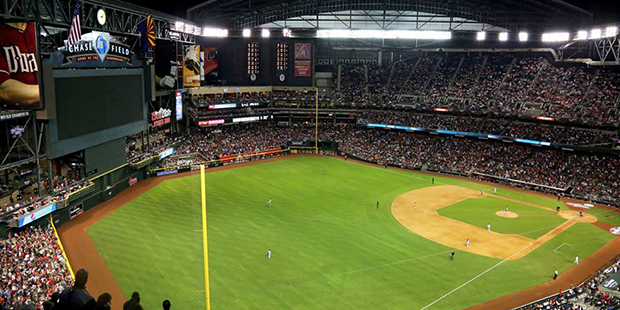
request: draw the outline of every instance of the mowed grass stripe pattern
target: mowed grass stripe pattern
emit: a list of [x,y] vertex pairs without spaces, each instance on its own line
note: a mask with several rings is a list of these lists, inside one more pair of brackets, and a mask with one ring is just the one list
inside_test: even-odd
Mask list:
[[[212,309],[414,309],[422,307],[499,262],[495,259],[458,251],[455,262],[448,259],[451,249],[413,234],[394,219],[388,207],[399,194],[431,185],[430,176],[411,172],[367,166],[332,158],[302,157],[207,173],[207,199]],[[193,176],[164,182],[92,226],[87,231],[126,295],[138,289],[146,308],[159,308],[162,300],[167,298],[181,308],[204,309],[201,242],[200,229],[199,176]],[[520,261],[506,263],[512,269],[497,268],[435,305],[431,309],[460,309],[546,281],[557,267],[561,272],[571,266],[573,257],[547,250],[544,245]],[[575,225],[552,240],[561,244],[576,236],[588,236],[588,244],[575,243],[571,250],[584,257],[613,238],[610,234],[589,224]],[[469,184],[465,181],[435,177],[436,183]],[[274,258],[267,260],[266,253],[270,247]],[[266,205],[271,197],[274,204]]]
[[[517,234],[534,239],[544,235],[562,223],[566,220],[558,216],[555,211],[543,209],[517,203],[494,197],[489,196],[479,199],[468,199],[437,210],[438,214],[450,218],[476,226],[487,229],[487,224],[491,224],[491,229],[496,232],[507,234]],[[507,205],[510,211],[518,214],[519,218],[504,218],[496,215],[496,211],[504,211]]]

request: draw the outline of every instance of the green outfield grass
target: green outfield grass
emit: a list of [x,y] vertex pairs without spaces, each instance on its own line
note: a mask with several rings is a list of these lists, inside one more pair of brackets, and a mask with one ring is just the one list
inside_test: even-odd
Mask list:
[[[517,203],[499,198],[487,196],[481,199],[468,199],[451,205],[438,210],[438,214],[447,217],[487,229],[487,224],[490,223],[493,231],[509,234],[519,234],[530,238],[535,239],[547,233],[565,221],[555,211],[547,210]],[[520,217],[511,219],[497,216],[495,211],[505,211],[505,206],[509,206],[509,211],[517,213]]]
[[[450,248],[420,237],[400,225],[390,213],[391,200],[408,191],[430,186],[430,175],[368,166],[332,158],[300,157],[215,172],[207,174],[207,194],[211,305],[213,310],[240,309],[374,309],[420,309],[502,261],[458,251],[454,262],[449,260]],[[135,290],[140,291],[145,309],[159,309],[163,299],[171,299],[174,309],[204,309],[204,287],[199,194],[199,175],[165,181],[93,225],[86,230],[126,296]],[[548,281],[556,268],[561,272],[571,267],[574,254],[584,258],[612,239],[612,235],[590,224],[576,224],[521,260],[505,262],[427,309],[444,310],[459,309]],[[532,198],[535,203],[555,208],[553,199],[501,189],[499,196]],[[479,184],[436,176],[436,184],[453,184],[479,189]],[[532,230],[531,226],[517,220],[512,232],[521,233]],[[266,253],[270,247],[274,258],[267,260]],[[564,242],[559,252],[552,251]],[[274,204],[266,205],[271,197]],[[327,167],[327,175],[321,173]]]

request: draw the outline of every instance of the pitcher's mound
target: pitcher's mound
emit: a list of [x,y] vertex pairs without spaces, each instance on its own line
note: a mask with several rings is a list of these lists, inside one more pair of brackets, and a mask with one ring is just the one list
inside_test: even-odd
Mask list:
[[497,211],[495,214],[498,216],[506,218],[517,218],[518,216],[518,214],[510,211],[506,212],[507,211]]

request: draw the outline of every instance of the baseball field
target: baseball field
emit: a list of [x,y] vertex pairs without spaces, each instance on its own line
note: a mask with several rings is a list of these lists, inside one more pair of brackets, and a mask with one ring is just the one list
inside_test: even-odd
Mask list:
[[[551,197],[500,187],[462,179],[380,167],[330,157],[287,157],[283,159],[206,172],[207,231],[209,252],[209,284],[211,309],[431,309],[446,310],[467,308],[551,281],[554,271],[559,270],[561,285],[578,284],[569,282],[601,266],[591,266],[618,251],[615,238],[607,229],[619,221],[617,214],[605,209],[591,209],[583,215]],[[116,303],[138,290],[145,309],[159,309],[163,299],[170,299],[175,309],[205,309],[205,293],[201,220],[200,175],[195,174],[160,181],[143,181],[144,190],[133,188],[119,195],[124,200],[110,200],[114,211],[84,217],[82,225],[69,223],[60,233],[74,268],[80,268],[80,263],[93,259],[77,253],[90,247],[76,246],[72,235],[78,227],[94,245],[96,260],[104,262],[102,279],[109,273],[108,290],[120,289],[124,296],[114,297]],[[573,265],[576,255],[580,258],[580,266]]]

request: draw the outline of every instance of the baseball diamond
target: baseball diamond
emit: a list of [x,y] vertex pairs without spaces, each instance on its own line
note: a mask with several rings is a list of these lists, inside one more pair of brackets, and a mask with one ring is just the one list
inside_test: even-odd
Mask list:
[[0,310],[558,310],[619,310],[620,300],[620,1],[584,0],[260,0],[196,0],[178,1],[114,0],[3,0],[0,6],[0,130],[0,215]]
[[[559,268],[563,276],[581,271],[572,265],[573,256],[617,255],[610,247],[614,236],[593,224],[591,217],[566,219],[555,212],[553,197],[501,187],[497,194],[480,197],[479,187],[490,188],[494,185],[436,176],[434,186],[428,175],[397,169],[385,169],[336,158],[314,157],[297,157],[237,168],[233,166],[207,173],[207,202],[212,304],[214,308],[251,308],[267,305],[272,308],[303,308],[312,305],[323,308],[335,303],[342,309],[381,306],[388,290],[394,307],[422,308],[460,284],[477,278],[431,307],[439,309],[458,309],[474,305],[548,281],[548,274]],[[107,266],[110,282],[122,292],[138,290],[145,300],[155,300],[160,293],[181,296],[174,303],[191,307],[204,307],[202,282],[201,271],[198,175],[180,176],[129,189],[136,191],[114,201],[93,218],[71,222],[61,228],[61,239],[67,240],[69,261],[88,267],[100,265],[99,254]],[[486,198],[497,198],[501,209],[507,203],[517,212],[539,213],[542,219],[534,228],[526,221],[512,225],[514,233],[488,232],[483,228],[458,220],[459,215],[440,216],[437,212],[455,205],[464,216]],[[83,252],[86,243],[97,255],[73,258],[74,251]],[[561,254],[553,251],[564,242],[573,245]],[[273,261],[266,262],[263,258],[267,247],[273,250]],[[512,301],[515,306],[524,302],[524,296],[516,296]],[[454,262],[447,259],[452,249],[458,249]],[[494,206],[485,209],[490,217],[496,217]],[[375,209],[375,198],[388,208]],[[473,240],[470,248],[464,246],[465,237]],[[182,282],[175,281],[180,274],[188,274]],[[265,201],[273,196],[273,206],[266,206]],[[329,180],[324,179],[323,168],[329,171]],[[484,290],[489,285],[498,286],[498,290]],[[573,212],[563,205],[561,212]],[[418,210],[413,211],[413,202],[417,202]],[[536,235],[529,235],[534,230],[542,230]],[[515,268],[524,271],[515,275]],[[346,302],[337,300],[346,295]],[[147,307],[158,306],[144,302]],[[314,296],[311,300],[300,296]]]

